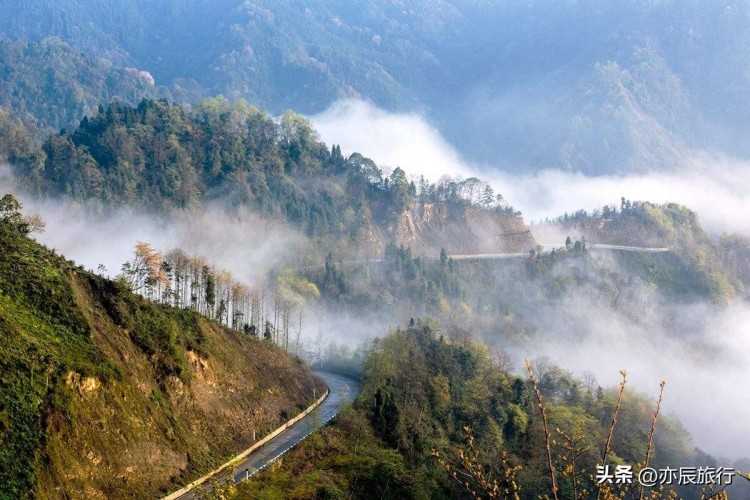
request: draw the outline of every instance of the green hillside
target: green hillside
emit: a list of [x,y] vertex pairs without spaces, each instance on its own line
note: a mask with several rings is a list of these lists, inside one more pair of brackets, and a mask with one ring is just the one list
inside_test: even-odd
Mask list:
[[[410,178],[402,168],[395,168],[388,174],[369,159],[356,152],[344,158],[339,147],[323,144],[307,119],[288,110],[278,120],[242,101],[231,103],[221,96],[204,100],[194,108],[161,100],[143,100],[136,106],[115,103],[82,120],[75,131],[50,135],[40,149],[6,146],[8,156],[23,187],[33,194],[59,195],[107,208],[115,207],[167,217],[175,211],[199,212],[212,202],[230,211],[245,208],[271,219],[284,220],[311,238],[327,240],[327,250],[343,247],[373,248],[379,254],[388,241],[404,242],[437,252],[445,239],[455,235],[466,241],[466,248],[486,247],[494,239],[494,247],[503,248],[502,233],[519,231],[525,235],[510,246],[527,247],[534,244],[517,212],[485,183],[476,178],[461,180],[448,179],[432,184],[423,179]],[[0,137],[20,134],[12,121],[0,122]],[[437,203],[432,223],[427,210],[406,212],[417,204],[423,207]]]
[[0,203],[0,399],[0,498],[113,498],[152,497],[166,493],[215,466],[251,443],[253,430],[261,436],[313,402],[313,379],[308,367],[273,344],[230,331],[193,312],[151,303],[127,291],[124,287],[84,271],[28,237],[28,227],[12,197],[5,196]]
[[[418,321],[405,330],[394,330],[364,353],[362,394],[351,409],[338,417],[334,423],[290,453],[281,466],[240,485],[232,499],[380,498],[384,499],[493,498],[552,498],[552,493],[545,444],[545,424],[549,435],[559,499],[592,498],[598,494],[593,477],[611,426],[613,413],[617,413],[617,422],[609,450],[607,464],[633,464],[636,470],[644,465],[660,382],[656,381],[648,396],[626,389],[619,404],[619,388],[600,387],[595,380],[583,380],[553,365],[534,364],[536,382],[512,375],[484,344],[465,339],[459,330],[446,329],[429,321]],[[648,464],[658,468],[678,463],[706,467],[717,462],[693,446],[678,419],[659,414]],[[602,487],[601,498],[612,499],[638,495],[637,483]],[[669,498],[671,487],[646,489],[642,498]],[[699,487],[675,488],[684,498],[700,498]],[[547,423],[541,417],[534,389],[541,390]],[[745,484],[738,484],[737,495],[749,492]]]
[[734,297],[748,297],[750,282],[747,270],[750,265],[750,241],[742,235],[725,234],[720,236],[712,236],[706,232],[696,213],[687,207],[672,203],[661,205],[645,202],[633,202],[622,197],[620,207],[606,206],[591,212],[581,210],[573,214],[566,214],[553,220],[533,227],[533,232],[538,241],[554,241],[561,232],[593,243],[660,248],[668,248],[671,252],[664,254],[636,254],[621,252],[616,255],[622,268],[657,286],[660,291],[671,297],[702,297],[721,302]]

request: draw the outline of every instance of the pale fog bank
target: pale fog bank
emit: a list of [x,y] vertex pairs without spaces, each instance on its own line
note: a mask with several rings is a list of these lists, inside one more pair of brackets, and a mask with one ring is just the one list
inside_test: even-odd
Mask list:
[[401,167],[411,176],[421,176],[437,182],[444,175],[464,178],[475,176],[488,181],[517,209],[522,211],[527,222],[553,217],[581,209],[591,210],[607,205],[618,205],[621,197],[658,203],[673,202],[684,204],[697,212],[707,231],[712,233],[737,232],[750,236],[750,218],[742,216],[750,210],[750,163],[701,152],[694,152],[681,171],[648,174],[593,176],[557,170],[547,170],[527,175],[508,175],[491,166],[472,164],[463,160],[452,145],[447,142],[436,129],[417,114],[391,114],[362,101],[346,100],[336,103],[324,112],[310,118],[324,142],[340,144],[344,153],[359,152],[385,167]]
[[120,273],[122,264],[132,259],[135,245],[139,241],[149,242],[156,251],[165,252],[178,247],[191,255],[201,255],[217,267],[230,270],[236,278],[246,283],[263,285],[268,278],[269,271],[291,264],[300,265],[300,256],[309,256],[312,265],[319,263],[321,258],[312,252],[307,238],[286,224],[266,220],[245,210],[229,213],[216,204],[209,204],[201,214],[179,214],[166,220],[158,220],[151,216],[120,209],[109,209],[96,216],[97,209],[91,210],[85,202],[74,202],[60,198],[36,199],[27,195],[18,187],[7,166],[0,166],[0,196],[10,191],[23,203],[23,213],[39,213],[47,223],[45,232],[33,235],[35,239],[88,269],[95,270],[102,264],[107,270],[103,274],[113,277]]
[[691,434],[696,445],[717,457],[736,459],[750,456],[750,401],[745,395],[750,383],[750,307],[747,303],[735,302],[726,307],[707,304],[676,306],[681,324],[662,326],[657,316],[664,314],[653,307],[647,307],[639,324],[609,308],[571,298],[566,304],[540,312],[541,322],[548,325],[529,344],[520,348],[511,348],[517,366],[523,366],[521,359],[547,356],[551,362],[580,376],[587,371],[595,374],[600,385],[607,387],[615,386],[620,381],[619,370],[628,370],[628,389],[644,393],[655,402],[661,379],[666,381],[663,408],[665,412],[677,415]]

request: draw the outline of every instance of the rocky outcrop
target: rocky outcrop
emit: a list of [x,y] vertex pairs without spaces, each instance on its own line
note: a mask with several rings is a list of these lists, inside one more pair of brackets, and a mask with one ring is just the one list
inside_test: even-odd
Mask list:
[[411,247],[414,252],[427,254],[438,253],[442,247],[450,254],[508,253],[525,252],[535,247],[536,241],[521,217],[502,214],[495,211],[476,207],[453,207],[443,204],[418,204],[404,213],[394,231],[393,238],[396,244]]

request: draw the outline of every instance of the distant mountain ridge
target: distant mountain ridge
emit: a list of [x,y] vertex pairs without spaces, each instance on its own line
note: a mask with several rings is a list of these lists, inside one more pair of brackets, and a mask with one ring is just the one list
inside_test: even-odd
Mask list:
[[77,127],[83,117],[94,113],[100,105],[115,101],[134,104],[146,97],[155,97],[160,94],[150,74],[132,67],[115,67],[110,63],[83,54],[77,49],[57,38],[49,38],[36,43],[11,42],[7,40],[0,40],[0,73],[3,82],[0,88],[0,106],[8,115],[24,124],[40,140],[50,133],[64,128],[72,130]]
[[289,107],[306,114],[319,112],[341,97],[361,97],[387,110],[423,112],[467,158],[516,171],[555,167],[595,174],[680,168],[685,155],[698,148],[746,158],[750,152],[742,138],[747,135],[750,112],[747,40],[750,5],[743,1],[701,2],[590,1],[506,3],[473,0],[434,2],[419,0],[395,3],[331,0],[297,2],[223,0],[190,2],[180,0],[58,3],[47,0],[1,1],[0,37],[36,42],[55,35],[88,55],[108,60],[117,67],[135,67],[149,72],[181,102],[221,93],[232,99],[242,97],[276,114]]

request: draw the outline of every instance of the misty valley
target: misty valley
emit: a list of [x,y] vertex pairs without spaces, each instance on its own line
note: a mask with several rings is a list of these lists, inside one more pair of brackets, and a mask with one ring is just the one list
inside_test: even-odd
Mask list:
[[750,119],[745,45],[750,13],[748,2],[623,2],[367,1],[311,0],[306,2],[145,0],[106,3],[0,0],[0,215],[0,498],[325,499],[361,498],[604,499],[750,498],[750,223],[750,158],[742,138]]

